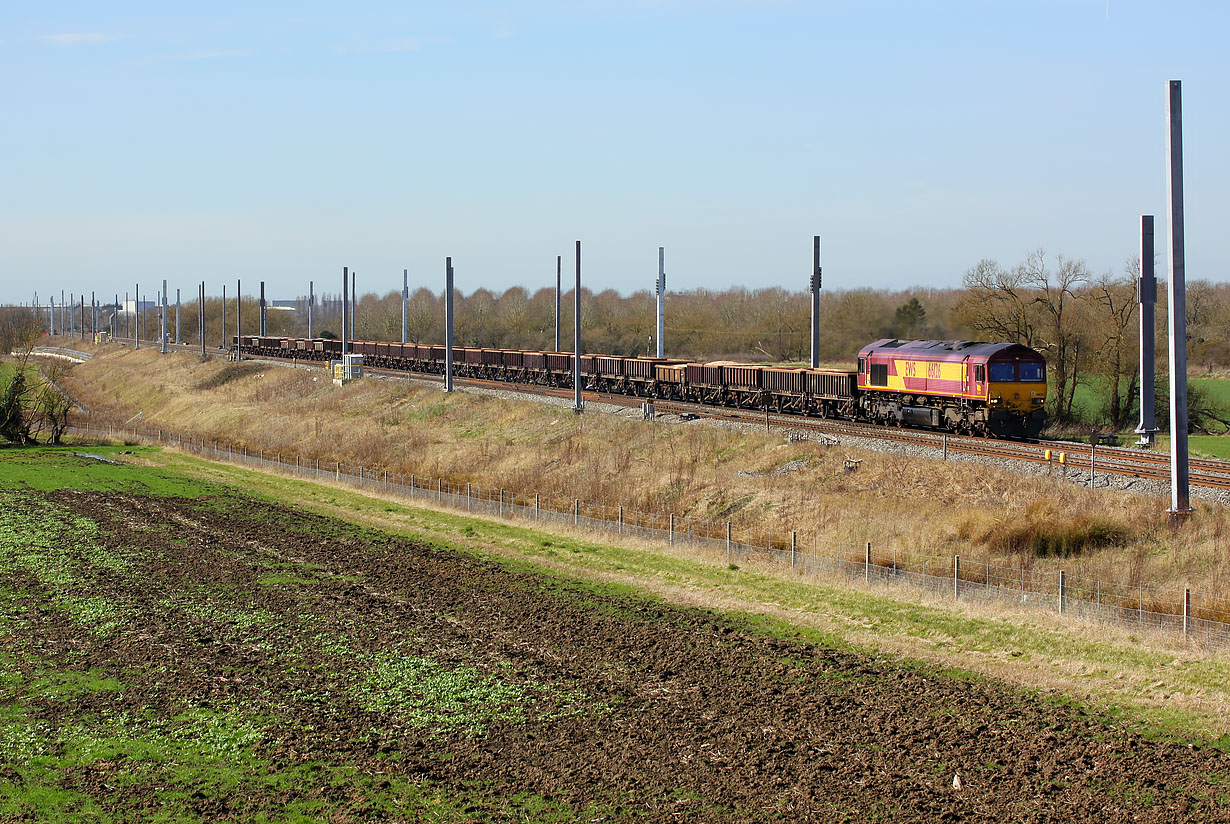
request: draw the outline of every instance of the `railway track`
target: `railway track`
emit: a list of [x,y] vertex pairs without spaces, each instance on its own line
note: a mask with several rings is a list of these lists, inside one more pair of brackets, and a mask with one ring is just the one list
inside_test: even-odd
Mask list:
[[[1037,464],[1060,466],[1095,477],[1097,473],[1166,482],[1170,479],[1169,455],[1122,447],[1097,446],[1065,441],[1007,441],[901,428],[893,428],[836,419],[822,419],[754,410],[709,406],[684,402],[654,400],[657,412],[694,415],[710,419],[764,425],[768,428],[821,434],[830,437],[843,435],[891,441],[936,450],[937,454],[951,453],[991,457]],[[1191,486],[1230,491],[1230,462],[1193,458],[1189,463]],[[574,390],[481,379],[454,377],[455,384],[572,400]],[[636,408],[649,399],[589,391],[582,391],[582,400]],[[443,383],[443,376],[427,373],[408,373],[400,370],[366,367],[367,374],[405,378],[408,374],[417,379]],[[260,359],[325,368],[319,361],[262,356]],[[200,346],[170,345],[179,351],[198,352]],[[206,349],[208,355],[225,356],[224,350]]]

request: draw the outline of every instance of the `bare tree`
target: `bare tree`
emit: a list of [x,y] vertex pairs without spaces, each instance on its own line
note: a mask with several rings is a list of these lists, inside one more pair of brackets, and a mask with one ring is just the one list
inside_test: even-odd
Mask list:
[[1021,265],[1008,271],[992,260],[984,259],[965,273],[962,282],[967,294],[958,302],[957,311],[960,317],[976,331],[985,333],[990,339],[1018,343],[1033,348],[1037,332],[1038,318],[1032,287],[1028,280],[1027,270]]
[[1034,292],[1031,304],[1039,310],[1040,324],[1032,347],[1046,353],[1055,388],[1054,417],[1070,419],[1076,389],[1080,376],[1081,357],[1084,341],[1075,306],[1080,299],[1076,291],[1089,282],[1089,271],[1084,261],[1058,256],[1056,269],[1052,272],[1046,263],[1045,251],[1039,249],[1033,253],[1017,268],[1022,283]]
[[1122,277],[1116,277],[1107,271],[1093,282],[1090,295],[1091,313],[1090,335],[1094,338],[1092,363],[1094,370],[1106,383],[1108,392],[1106,413],[1112,427],[1119,430],[1130,424],[1139,381],[1139,362],[1136,343],[1136,316],[1139,299],[1137,290],[1140,267],[1139,258],[1131,258]]

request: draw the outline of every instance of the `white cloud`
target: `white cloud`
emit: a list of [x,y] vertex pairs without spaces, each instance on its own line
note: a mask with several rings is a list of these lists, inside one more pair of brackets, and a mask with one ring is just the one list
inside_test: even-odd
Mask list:
[[66,33],[43,35],[41,39],[54,45],[67,46],[102,43],[117,39],[117,35],[93,32],[88,33]]

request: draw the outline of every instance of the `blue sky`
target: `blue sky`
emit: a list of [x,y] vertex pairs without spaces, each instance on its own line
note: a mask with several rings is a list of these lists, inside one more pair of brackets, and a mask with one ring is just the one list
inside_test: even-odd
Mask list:
[[339,288],[343,264],[357,270],[361,291],[398,289],[406,267],[414,285],[442,286],[445,255],[453,256],[459,289],[552,286],[556,258],[582,240],[587,287],[651,290],[662,244],[671,289],[777,286],[805,288],[811,269],[811,235],[822,234],[826,287],[952,286],[982,257],[1013,265],[1034,249],[1086,259],[1095,271],[1119,270],[1136,249],[1139,215],[1152,212],[1165,227],[1165,82],[1183,80],[1188,278],[1230,279],[1229,187],[1230,67],[1225,56],[1230,4],[1107,0],[813,2],[648,0],[625,2],[110,3],[7,0],[0,22],[3,197],[0,201],[0,301],[29,301],[33,290],[112,293],[169,279],[172,290],[266,280],[272,298]]

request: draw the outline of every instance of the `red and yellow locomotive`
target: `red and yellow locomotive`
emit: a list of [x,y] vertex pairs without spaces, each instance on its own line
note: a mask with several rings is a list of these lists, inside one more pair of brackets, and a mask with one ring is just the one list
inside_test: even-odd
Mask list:
[[1046,378],[1044,358],[1033,350],[1018,344],[965,341],[930,341],[881,339],[863,348],[858,355],[857,383],[861,415],[873,421],[948,429],[959,432],[1015,437],[1036,437],[1045,423]]

